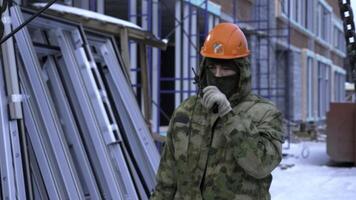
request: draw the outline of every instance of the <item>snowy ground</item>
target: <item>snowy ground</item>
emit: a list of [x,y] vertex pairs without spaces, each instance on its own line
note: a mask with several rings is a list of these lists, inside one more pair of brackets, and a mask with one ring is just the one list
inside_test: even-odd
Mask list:
[[[330,163],[329,158],[326,152],[326,144],[323,142],[303,142],[305,143],[292,144],[289,150],[285,149],[282,152],[290,155],[284,158],[280,166],[273,171],[273,180],[270,191],[271,192],[272,200],[356,200],[356,167],[333,167],[329,165]],[[309,155],[307,158],[303,158],[301,154],[304,145],[309,149]],[[286,167],[286,170],[281,168]]]

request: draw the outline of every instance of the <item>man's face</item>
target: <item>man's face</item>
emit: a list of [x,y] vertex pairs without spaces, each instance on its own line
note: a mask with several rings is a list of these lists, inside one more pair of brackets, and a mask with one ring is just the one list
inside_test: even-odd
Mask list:
[[234,61],[235,60],[221,59],[217,59],[207,58],[206,65],[206,75],[207,85],[212,85],[218,87],[219,90],[223,93],[229,98],[233,93],[237,92],[239,79],[239,75],[237,67]]
[[231,76],[236,74],[236,71],[232,68],[229,66],[224,65],[220,64],[210,64],[208,67],[208,68],[212,74],[216,77],[222,77]]

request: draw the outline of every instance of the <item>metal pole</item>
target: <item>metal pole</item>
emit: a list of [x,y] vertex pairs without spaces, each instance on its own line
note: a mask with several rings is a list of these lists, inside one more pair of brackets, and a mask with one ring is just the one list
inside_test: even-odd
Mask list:
[[[137,85],[137,73],[138,69],[137,60],[137,44],[133,41],[128,41],[129,43],[129,65],[130,63],[128,74],[129,72],[130,77],[129,81],[130,79],[131,84],[136,85]],[[128,6],[129,6],[128,11],[128,15],[129,21],[135,24],[137,24],[137,0],[130,0]],[[133,87],[134,92],[136,93],[137,91],[137,87]]]
[[[22,97],[20,93],[18,75],[16,63],[16,58],[14,48],[14,44],[13,40],[9,40],[2,45],[3,54],[5,58],[4,61],[4,69],[5,77],[4,75],[7,91],[7,96],[10,97],[8,103],[10,122],[9,120],[10,126],[13,130],[11,134],[12,142],[13,146],[12,149],[19,155],[14,157],[15,177],[17,189],[17,195],[21,198],[33,199],[31,180],[30,173],[26,139],[25,132],[23,128],[23,117],[21,105]],[[5,33],[9,33],[11,31],[10,20],[10,15],[9,10],[5,8],[5,13],[4,17],[5,25],[4,24]]]
[[[155,48],[154,51],[155,61],[153,65],[155,66],[156,64],[157,68],[157,76],[156,95],[158,96],[154,97],[156,101],[159,106],[156,108],[155,113],[157,113],[153,116],[155,116],[154,120],[156,120],[156,128],[154,131],[159,134],[160,130],[160,112],[161,108],[160,103],[160,93],[161,87],[160,89],[161,77],[161,51],[157,48]],[[160,5],[158,0],[154,0],[153,3],[154,3],[153,8],[155,9],[153,17],[153,26],[157,37],[160,38],[161,34],[161,12],[159,12],[160,8]],[[152,80],[155,81],[155,79]]]
[[[175,26],[176,28],[174,29],[175,35],[175,65],[175,76],[176,78],[174,82],[174,91],[182,90],[181,89],[180,83],[181,63],[181,30],[180,32],[181,26],[181,20],[180,22],[181,16],[181,12],[182,0],[181,2],[180,0],[175,2],[175,19],[177,19],[175,22]],[[178,92],[174,92],[175,103],[175,107],[179,107],[178,106],[180,103],[180,93]]]
[[[192,44],[191,40],[188,40],[188,50],[187,55],[188,53],[187,59],[187,63],[186,70],[188,70],[187,73],[188,77],[187,75],[188,80],[184,80],[188,82],[187,88],[186,88],[188,92],[187,97],[190,97],[191,95],[191,83],[190,85],[191,77],[191,70],[190,70],[192,66],[191,65],[191,44]],[[189,15],[188,22],[188,38],[192,39],[192,13],[192,5],[193,4],[189,3],[188,11]]]
[[271,74],[270,53],[270,27],[270,11],[271,7],[269,2],[267,1],[269,0],[264,0],[266,4],[267,8],[267,41],[267,66],[268,64],[267,72],[268,90],[268,98],[272,100],[271,93],[271,79],[270,72]]
[[151,97],[149,91],[150,91],[149,82],[148,70],[147,61],[147,55],[146,46],[142,43],[139,44],[140,54],[140,59],[141,65],[140,63],[141,69],[141,81],[143,93],[144,105],[144,113],[146,122],[150,127],[151,107],[150,109],[151,103]]
[[[345,38],[347,46],[347,52],[351,67],[351,78],[354,83],[354,93],[356,96],[356,39],[355,26],[353,18],[354,18],[353,11],[351,5],[350,0],[339,0],[340,14],[343,21]],[[355,101],[356,103],[356,99],[355,97]]]
[[286,110],[287,126],[288,140],[288,144],[287,148],[290,149],[291,135],[290,130],[291,132],[290,125],[290,95],[289,91],[290,77],[289,65],[290,53],[290,45],[291,41],[290,32],[291,25],[290,18],[290,11],[291,9],[290,0],[287,0],[288,8],[288,32],[287,53],[286,68],[285,73],[286,71],[286,86],[285,90],[286,96]]

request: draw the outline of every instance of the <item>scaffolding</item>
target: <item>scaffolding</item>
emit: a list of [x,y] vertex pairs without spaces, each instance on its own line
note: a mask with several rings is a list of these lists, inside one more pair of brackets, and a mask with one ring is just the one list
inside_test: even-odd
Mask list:
[[[175,69],[174,73],[166,75],[163,68],[172,68],[165,63],[161,63],[161,52],[151,53],[155,50],[148,49],[148,63],[150,71],[150,81],[152,85],[151,91],[152,97],[152,115],[153,131],[159,133],[162,125],[161,121],[162,115],[169,119],[169,113],[173,110],[167,111],[167,105],[162,105],[162,96],[174,96],[174,109],[185,99],[196,94],[197,90],[194,84],[194,76],[192,69],[197,70],[201,58],[199,52],[199,48],[211,28],[221,21],[220,13],[215,13],[210,9],[216,5],[207,0],[195,1],[189,0],[167,1],[161,1],[143,0],[139,6],[136,1],[129,1],[129,19],[133,22],[139,24],[148,31],[154,32],[154,28],[158,31],[155,34],[170,41],[174,40],[174,63]],[[273,4],[267,0],[257,0],[252,2],[251,13],[250,17],[242,19],[239,15],[239,4],[243,1],[233,0],[232,21],[242,27],[247,33],[249,39],[252,52],[251,58],[252,70],[253,91],[258,94],[275,102],[284,113],[288,122],[291,119],[289,105],[290,101],[289,80],[289,70],[286,66],[289,66],[290,26],[289,22],[283,27],[277,27],[275,19]],[[136,92],[140,85],[137,80],[140,70],[137,66],[135,55],[136,49],[135,44],[130,42],[131,79]],[[160,27],[163,24],[159,10],[172,10],[174,13],[174,24],[169,31],[162,31]],[[275,64],[277,59],[274,50],[278,49],[285,58],[283,77],[281,77]],[[277,44],[276,40],[284,40],[285,48],[281,51]],[[277,3],[288,3],[288,0],[284,0]],[[164,84],[170,85],[169,89],[168,87],[162,88]],[[137,8],[141,8],[138,15]],[[157,6],[156,11],[153,6]],[[287,16],[289,18],[289,9]]]
[[[157,112],[163,110],[160,103],[160,96],[163,94],[171,94],[175,96],[175,105],[177,106],[182,101],[188,97],[196,93],[196,89],[193,83],[194,77],[191,68],[195,69],[198,65],[199,58],[197,52],[198,51],[197,46],[199,37],[198,28],[198,8],[189,2],[180,1],[176,1],[175,4],[174,28],[169,32],[165,38],[168,39],[175,33],[175,75],[171,76],[158,76],[158,83],[172,83],[175,85],[174,89],[161,89],[161,84],[157,84],[159,95],[156,102],[154,102],[157,107]],[[161,7],[169,9],[170,5],[163,1],[160,1]],[[160,125],[160,117],[157,118],[157,124]],[[159,125],[155,131],[159,132]],[[207,4],[207,1],[202,2]],[[165,67],[172,67],[170,66],[162,66]]]
[[[250,19],[240,19],[237,12],[239,5],[239,0],[234,0],[233,5],[233,18],[235,23],[241,26],[247,26],[252,33],[249,39],[252,40],[252,44],[250,44],[252,52],[251,58],[252,68],[252,88],[255,93],[259,95],[275,102],[283,112],[285,118],[287,122],[286,128],[287,129],[285,137],[290,142],[290,123],[291,119],[290,102],[290,93],[289,89],[290,81],[290,67],[289,69],[290,60],[289,56],[291,39],[290,36],[291,25],[289,20],[286,25],[278,27],[275,18],[276,14],[271,12],[274,6],[272,2],[268,0],[255,0],[252,7]],[[278,71],[277,62],[278,58],[277,53],[272,51],[280,48],[276,43],[283,40],[284,46],[283,50],[285,58],[283,65],[278,65],[284,67],[283,72],[284,77],[279,77],[280,73]],[[273,1],[281,4],[286,3],[289,5],[289,0],[283,0],[279,1]],[[288,8],[286,15],[288,20],[290,19],[290,5]],[[284,102],[284,105],[283,105],[279,102]]]
[[[170,0],[164,1],[152,0],[126,1],[128,6],[127,16],[130,21],[141,26],[143,30],[131,29],[136,33],[120,28],[106,34],[93,30],[105,24],[84,20],[77,22],[70,22],[50,16],[41,16],[16,35],[16,44],[9,42],[3,48],[5,57],[4,64],[18,65],[18,73],[16,67],[3,72],[16,84],[6,90],[12,94],[9,108],[0,106],[2,131],[13,133],[1,136],[1,177],[8,177],[11,182],[2,182],[2,187],[7,187],[3,195],[13,199],[17,195],[26,199],[24,191],[34,188],[34,194],[26,194],[41,199],[51,198],[98,199],[147,199],[155,184],[154,175],[158,167],[159,155],[147,127],[148,120],[152,119],[151,131],[159,133],[163,114],[170,120],[164,108],[175,108],[185,99],[197,93],[193,70],[198,71],[200,60],[199,48],[210,30],[221,21],[220,7],[207,0]],[[250,42],[254,92],[275,102],[284,102],[284,113],[288,123],[287,139],[290,139],[289,122],[291,118],[289,82],[290,22],[286,23],[284,27],[276,27],[271,1],[265,0],[247,1],[252,4],[250,18],[242,18],[238,15],[239,1],[235,0],[232,4],[233,14],[232,21],[244,29]],[[171,45],[170,58],[176,58],[168,61],[159,48],[147,47],[141,42],[149,40],[143,32],[150,32],[156,37],[174,41],[175,46]],[[33,12],[13,7],[11,16],[14,28],[18,26]],[[274,65],[277,59],[274,51],[281,51],[286,58],[283,67],[284,76],[280,79],[278,70]],[[174,15],[168,12],[173,22],[170,26],[170,30],[164,30],[163,9],[174,9]],[[29,152],[21,151],[19,138],[27,133]],[[169,105],[165,104],[162,95],[169,95],[172,100]],[[2,89],[0,102],[6,101],[6,95]],[[284,50],[275,44],[284,39]],[[130,75],[131,84],[126,81],[125,69]],[[8,80],[0,79],[0,86],[4,88]],[[28,179],[29,167],[33,175],[32,180]],[[132,87],[140,105],[136,104]],[[120,42],[120,51],[116,46],[116,42]],[[280,3],[289,3],[289,0],[281,0]],[[290,17],[290,5],[286,16]],[[69,17],[77,19],[77,15],[73,14]],[[119,41],[113,35],[116,31]],[[163,88],[165,84],[170,84],[168,88]],[[20,95],[20,91],[30,97]],[[10,116],[5,115],[8,108]],[[146,117],[142,118],[141,109]],[[170,73],[163,73],[167,68]],[[21,158],[28,161],[22,163]],[[23,102],[23,111],[20,106]]]
[[[161,26],[162,26],[161,14],[160,10],[166,9],[167,10],[172,9],[176,11],[174,17],[174,26],[168,31],[164,37],[168,41],[172,41],[174,35],[175,51],[175,59],[174,63],[175,67],[175,73],[168,76],[162,75],[162,68],[170,68],[173,66],[167,66],[161,63],[161,51],[155,48],[148,48],[147,60],[151,87],[152,101],[152,132],[160,133],[161,119],[162,115],[169,119],[168,113],[161,105],[161,96],[166,95],[174,95],[174,107],[176,107],[185,99],[196,94],[197,90],[194,81],[194,74],[192,69],[197,70],[200,58],[199,49],[200,44],[205,38],[209,30],[220,21],[217,14],[209,13],[208,9],[211,3],[207,0],[198,1],[187,0],[171,1],[143,0],[140,4],[138,0],[128,1],[128,19],[132,22],[142,26],[146,30],[152,33],[158,37],[162,34]],[[139,100],[140,98],[140,91],[141,85],[138,78],[142,72],[137,62],[137,45],[134,41],[130,41],[130,71],[132,86],[136,93]],[[162,89],[163,84],[173,84],[175,88]]]
[[[197,89],[194,83],[194,74],[193,70],[197,72],[201,58],[199,53],[201,44],[205,39],[210,29],[220,21],[220,18],[217,13],[210,12],[208,7],[212,7],[211,2],[207,0],[197,1],[185,0],[175,1],[173,9],[175,10],[174,25],[171,30],[167,32],[165,38],[169,39],[174,34],[174,45],[175,43],[174,52],[174,59],[175,73],[170,76],[164,76],[160,77],[160,82],[175,85],[172,88],[160,90],[161,94],[174,96],[174,108],[176,108],[184,99],[197,94]],[[168,8],[173,5],[168,5],[161,0],[162,7]],[[170,66],[162,66],[165,67],[172,67]]]
[[[139,4],[137,0],[128,1],[128,19],[132,22],[141,26],[146,31],[150,32],[158,38],[160,38],[161,34],[161,16],[159,11],[161,6],[158,0],[142,0]],[[157,48],[147,47],[147,61],[149,81],[151,86],[149,91],[151,95],[151,103],[152,113],[149,114],[152,116],[152,121],[147,123],[152,124],[151,129],[155,132],[159,132],[159,116],[160,112],[156,105],[160,105],[160,101],[159,97],[160,89],[159,85],[160,69],[161,65],[160,61],[160,57],[161,51]],[[141,63],[137,63],[138,59],[137,43],[135,41],[129,40],[130,62],[130,75],[132,86],[138,97],[142,102],[143,98],[140,99],[140,94],[142,86],[138,81],[138,77],[141,77],[142,72],[140,67]]]
[[[197,71],[200,59],[199,48],[211,28],[221,21],[220,13],[215,13],[210,9],[216,5],[207,0],[194,1],[190,0],[179,0],[161,1],[147,0],[139,1],[129,1],[128,17],[131,22],[141,25],[146,30],[152,32],[158,37],[167,39],[170,43],[174,42],[174,54],[169,54],[170,58],[174,56],[174,63],[167,64],[161,56],[162,52],[151,48],[147,49],[148,54],[147,61],[150,75],[152,107],[152,131],[158,133],[165,131],[161,127],[167,125],[172,111],[185,99],[196,94],[197,90],[194,84],[194,75],[192,69]],[[289,124],[291,120],[290,100],[291,100],[289,87],[290,83],[290,72],[288,67],[290,63],[290,21],[281,26],[277,26],[276,14],[272,12],[276,3],[289,5],[289,0],[273,1],[264,0],[248,1],[252,4],[249,18],[239,16],[239,8],[242,1],[234,0],[232,4],[232,20],[241,27],[247,34],[251,49],[252,81],[252,88],[255,93],[275,102],[284,115],[286,120]],[[130,65],[132,85],[140,100],[140,89],[141,85],[138,80],[141,72],[137,61],[137,45],[130,40]],[[168,11],[171,20],[174,11],[173,24],[169,26],[170,30],[161,30],[167,23],[162,16],[162,10]],[[172,68],[171,64],[175,65],[174,72],[165,73],[165,68]],[[283,63],[275,64],[281,55],[284,59]],[[290,6],[286,12],[286,18],[290,19]],[[174,102],[174,106],[170,107],[165,99],[170,99],[170,103]],[[287,140],[291,136],[288,124],[287,128]],[[283,49],[279,44],[283,40]],[[166,118],[162,124],[162,117]]]

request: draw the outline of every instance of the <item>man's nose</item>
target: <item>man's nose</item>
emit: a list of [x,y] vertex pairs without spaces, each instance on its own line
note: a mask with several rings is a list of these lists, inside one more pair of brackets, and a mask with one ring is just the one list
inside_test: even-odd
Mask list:
[[221,67],[216,67],[216,69],[215,76],[218,77],[222,77],[223,76],[223,72]]

